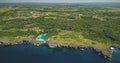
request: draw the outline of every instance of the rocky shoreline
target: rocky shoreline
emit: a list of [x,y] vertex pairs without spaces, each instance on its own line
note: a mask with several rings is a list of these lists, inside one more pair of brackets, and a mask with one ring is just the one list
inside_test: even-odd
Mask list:
[[22,43],[28,44],[32,44],[36,46],[40,46],[42,44],[46,44],[50,47],[49,48],[62,47],[68,48],[79,49],[81,50],[90,49],[95,52],[95,53],[103,58],[104,58],[109,61],[111,61],[112,55],[113,54],[109,55],[111,54],[102,53],[104,52],[93,47],[87,46],[82,47],[84,46],[79,46],[65,45],[53,44],[49,43],[49,41],[40,42],[27,40],[22,40],[16,43],[5,43],[1,41],[0,40],[0,45],[7,46],[11,46],[17,44],[24,44]]
[[[107,54],[102,51],[97,49],[93,47],[85,46],[86,47],[80,46],[74,46],[66,45],[68,46],[64,45],[60,45],[52,44],[48,44],[50,48],[61,47],[71,48],[83,50],[88,49],[90,49],[95,52],[95,53],[103,58],[104,58],[109,61],[111,61],[112,55],[113,54]],[[111,52],[112,52],[112,51],[111,50]]]

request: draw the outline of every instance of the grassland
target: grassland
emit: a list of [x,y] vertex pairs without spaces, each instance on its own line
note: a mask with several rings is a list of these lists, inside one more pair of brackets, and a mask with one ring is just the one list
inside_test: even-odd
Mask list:
[[48,39],[50,40],[52,44],[68,45],[79,46],[92,46],[98,48],[98,49],[106,51],[106,49],[109,49],[109,46],[112,44],[120,45],[120,8],[108,7],[96,7],[78,6],[70,6],[52,5],[16,5],[11,4],[7,5],[0,5],[0,41],[12,43],[16,43],[19,39],[30,39],[35,40],[36,37],[44,30],[45,33],[47,33],[46,40]]

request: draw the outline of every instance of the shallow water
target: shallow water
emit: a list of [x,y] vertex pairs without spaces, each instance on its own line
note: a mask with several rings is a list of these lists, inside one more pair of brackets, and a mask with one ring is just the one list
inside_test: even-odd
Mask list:
[[58,48],[59,47],[53,48],[49,48],[47,44],[44,44],[40,46],[35,46],[31,44],[16,44],[18,45],[8,46],[0,46],[0,63],[110,63],[107,60],[99,56],[92,51],[93,50],[87,49],[83,50],[71,48],[64,48],[66,47]]
[[116,48],[113,50],[112,59],[111,63],[120,63],[120,49],[118,48]]

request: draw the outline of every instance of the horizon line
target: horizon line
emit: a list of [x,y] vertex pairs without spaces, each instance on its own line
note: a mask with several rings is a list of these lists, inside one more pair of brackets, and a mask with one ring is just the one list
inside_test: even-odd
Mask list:
[[120,3],[120,2],[0,2],[1,3],[79,3],[77,4],[82,3]]

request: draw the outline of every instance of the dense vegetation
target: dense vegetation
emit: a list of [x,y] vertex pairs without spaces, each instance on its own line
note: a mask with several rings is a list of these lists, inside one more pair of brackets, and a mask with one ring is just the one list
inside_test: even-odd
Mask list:
[[52,5],[0,5],[0,38],[2,41],[4,37],[4,40],[9,39],[9,37],[12,37],[14,41],[16,38],[17,37],[28,37],[34,39],[35,39],[38,34],[39,34],[44,30],[45,33],[47,33],[47,38],[49,38],[53,40],[53,41],[56,40],[57,41],[58,39],[62,41],[63,43],[64,41],[71,42],[83,42],[86,40],[90,40],[98,42],[110,44],[112,43],[119,44],[120,46],[120,8],[100,7],[96,7],[78,6],[70,6]]

